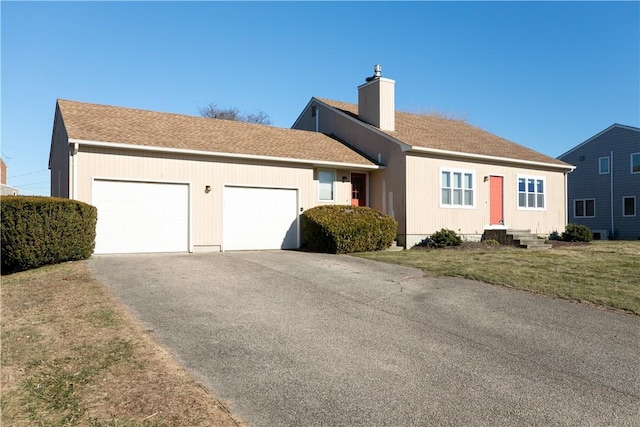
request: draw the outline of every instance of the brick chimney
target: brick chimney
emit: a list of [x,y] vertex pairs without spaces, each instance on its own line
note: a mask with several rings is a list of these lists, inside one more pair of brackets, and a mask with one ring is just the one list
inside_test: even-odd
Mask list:
[[374,65],[374,76],[366,78],[366,83],[358,86],[358,115],[360,119],[385,131],[395,131],[395,99],[394,91],[395,81],[393,80],[381,77],[381,65]]

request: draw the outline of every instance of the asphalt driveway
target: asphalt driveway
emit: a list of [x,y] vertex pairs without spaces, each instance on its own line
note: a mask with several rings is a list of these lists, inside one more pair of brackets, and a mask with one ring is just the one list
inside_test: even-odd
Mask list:
[[461,279],[426,278],[422,271],[349,257],[284,251],[201,254],[99,256],[88,261],[93,270],[200,382],[222,399],[231,402],[232,410],[254,426],[566,425],[640,425],[640,318],[518,291]]

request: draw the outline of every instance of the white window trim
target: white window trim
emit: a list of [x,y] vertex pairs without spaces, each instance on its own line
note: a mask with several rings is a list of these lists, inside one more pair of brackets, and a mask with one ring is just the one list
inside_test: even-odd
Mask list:
[[[328,169],[318,169],[317,171],[318,177],[317,175],[318,181],[318,202],[322,202],[327,203],[335,202],[336,198],[336,170]],[[327,172],[332,174],[332,199],[322,199],[321,196],[320,184],[321,186],[320,177],[320,172]]]
[[631,153],[630,156],[630,173],[633,174],[640,174],[640,170],[639,172],[634,172],[633,169],[633,156],[635,155],[640,156],[640,152],[635,152],[637,153]]
[[[595,218],[596,216],[596,199],[594,198],[587,198],[583,199],[574,199],[573,202],[573,217],[577,219],[586,218]],[[575,206],[576,208],[576,203],[577,201],[581,201],[585,202],[584,207],[584,211],[585,215],[581,216],[577,216]],[[593,200],[594,204],[594,212],[593,216],[587,216],[586,213],[586,201],[588,201],[589,200]]]
[[[623,196],[622,199],[622,216],[627,218],[634,217],[637,215],[637,210],[636,197],[634,196]],[[625,199],[629,199],[629,198],[633,199],[634,210],[634,214],[632,215],[625,215]]]
[[[598,168],[599,174],[609,174],[610,172],[611,167],[610,164],[610,158],[607,156],[603,157],[600,157],[598,160]],[[602,160],[605,159],[607,160],[607,171],[605,172],[602,171],[601,164],[601,160]]]
[[[477,187],[476,172],[473,170],[469,170],[453,168],[441,167],[439,171],[439,186],[438,191],[439,207],[447,209],[476,209],[476,199]],[[472,206],[461,204],[463,205],[445,204],[442,203],[442,191],[443,187],[442,176],[443,172],[457,173],[461,173],[464,178],[464,174],[471,174],[472,178],[472,188],[471,188],[473,196],[472,199]],[[463,191],[462,200],[464,204],[464,187],[462,189]],[[453,201],[453,194],[451,197],[451,201]]]
[[[522,175],[517,175],[516,178],[516,202],[515,200],[517,210],[538,211],[547,211],[547,192],[546,177],[542,176]],[[544,192],[542,193],[544,198],[543,197],[544,208],[535,207],[535,208],[525,206],[524,208],[519,205],[519,179],[525,179],[525,191],[528,179],[534,179],[536,182],[536,186],[539,179],[543,181]],[[524,194],[530,194],[526,190]],[[536,192],[535,195],[540,194]]]

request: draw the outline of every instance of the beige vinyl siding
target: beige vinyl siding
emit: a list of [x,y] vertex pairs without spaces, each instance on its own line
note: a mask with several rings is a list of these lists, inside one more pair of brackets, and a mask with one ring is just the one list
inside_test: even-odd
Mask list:
[[[277,188],[294,188],[299,190],[299,206],[305,210],[318,205],[318,185],[315,169],[310,165],[270,162],[260,162],[242,159],[240,164],[229,159],[177,154],[164,155],[159,153],[97,147],[81,146],[78,156],[78,199],[91,204],[92,198],[92,181],[99,178],[159,182],[177,182],[190,184],[191,232],[194,249],[218,250],[222,244],[223,189],[225,185]],[[350,196],[350,183],[341,183],[341,177],[347,172],[336,170],[335,199],[333,203],[347,203]],[[211,193],[205,193],[206,185],[211,186]]]
[[395,129],[395,103],[394,88],[395,82],[392,80],[380,78],[360,86],[358,89],[358,114],[360,119],[377,127],[383,130],[392,131]]
[[[407,154],[407,245],[411,246],[440,228],[448,228],[470,237],[479,237],[489,225],[489,182],[484,182],[484,177],[493,175],[504,177],[504,202],[503,206],[505,227],[512,229],[530,229],[534,234],[547,235],[553,231],[563,231],[565,224],[565,190],[563,173],[493,164],[486,164],[425,157]],[[460,208],[440,207],[441,196],[440,177],[442,168],[474,172],[475,178],[474,188],[475,208]],[[545,178],[545,208],[541,210],[524,210],[518,208],[518,176],[532,176]]]
[[398,235],[404,234],[405,220],[404,214],[405,210],[404,184],[405,180],[405,159],[399,145],[389,142],[387,138],[342,115],[327,109],[321,104],[315,102],[301,115],[295,126],[300,129],[315,130],[315,118],[311,117],[312,106],[316,106],[319,117],[319,131],[334,136],[344,141],[348,141],[349,145],[371,157],[375,161],[379,161],[385,168],[380,170],[370,171],[368,175],[369,201],[369,207],[373,208],[390,215],[398,221]]
[[69,198],[71,195],[70,187],[71,183],[70,176],[71,170],[70,154],[66,130],[58,108],[56,108],[50,155],[50,192],[51,196],[56,197]]

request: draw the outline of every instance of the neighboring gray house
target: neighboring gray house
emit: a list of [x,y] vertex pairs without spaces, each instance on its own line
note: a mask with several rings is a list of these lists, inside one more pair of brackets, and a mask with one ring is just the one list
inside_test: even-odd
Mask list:
[[596,239],[618,238],[623,239],[640,239],[640,152],[640,128],[618,124],[613,125],[558,157],[561,161],[576,165],[576,169],[568,175],[568,202],[569,222],[588,226],[592,231]]

